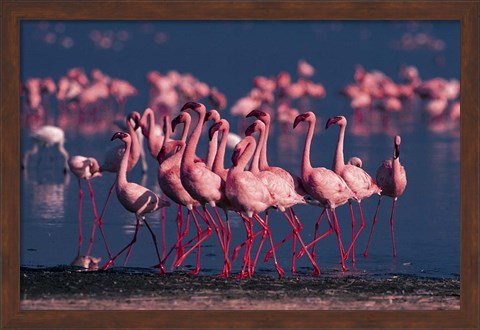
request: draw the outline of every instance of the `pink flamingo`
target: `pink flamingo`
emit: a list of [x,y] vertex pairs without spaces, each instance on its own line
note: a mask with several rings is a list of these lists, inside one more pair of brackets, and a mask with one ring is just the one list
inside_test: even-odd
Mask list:
[[98,218],[94,196],[94,192],[90,180],[93,178],[102,175],[99,171],[99,165],[96,159],[91,157],[88,158],[80,155],[77,155],[69,158],[68,163],[70,169],[73,174],[77,177],[79,186],[79,203],[78,214],[79,236],[78,251],[77,255],[80,255],[80,253],[82,242],[82,210],[83,192],[81,180],[84,179],[86,180],[89,188],[90,194],[94,215],[94,223],[96,223]]
[[[130,171],[137,164],[141,154],[140,150],[140,146],[136,132],[135,132],[138,127],[141,117],[138,112],[131,112],[126,119],[127,130],[131,138],[131,143],[127,145],[131,146],[132,150],[128,150],[128,162],[127,171]],[[110,149],[107,153],[104,162],[100,167],[100,172],[109,172],[118,173],[123,157],[127,150],[125,145],[119,145]],[[100,216],[98,219],[98,225],[100,229],[103,225],[103,219],[107,205],[112,194],[117,180],[115,180],[110,188],[109,192],[104,205]],[[135,127],[131,124],[133,120]],[[91,245],[88,250],[90,252]]]
[[[302,196],[297,193],[292,185],[281,177],[272,171],[267,170],[261,171],[259,168],[259,164],[260,152],[264,146],[264,141],[266,138],[265,129],[265,125],[261,120],[257,120],[249,126],[245,134],[246,136],[250,136],[254,131],[259,131],[260,135],[257,147],[251,165],[250,171],[259,178],[267,187],[273,199],[273,205],[280,210],[289,222],[292,227],[294,236],[298,238],[302,246],[313,265],[314,269],[314,274],[320,274],[320,270],[312,257],[306,248],[304,243],[299,233],[294,221],[293,216],[292,206],[298,204],[305,204],[305,201]],[[294,248],[292,256],[292,273],[295,273],[295,260],[296,248],[294,243]],[[264,232],[258,251],[259,253],[266,235]],[[268,208],[266,211],[265,224],[268,225]],[[287,207],[291,212],[292,218],[286,212]],[[254,268],[258,257],[258,252],[254,262],[253,266]],[[272,246],[272,251],[276,248]]]
[[[179,235],[175,244],[181,248],[181,241],[186,234],[189,217],[192,216],[197,228],[197,242],[189,251],[178,255],[177,262],[183,256],[189,254],[196,247],[198,248],[197,253],[197,262],[196,267],[191,273],[198,274],[200,267],[200,244],[211,235],[211,228],[208,222],[202,217],[207,224],[207,229],[202,231],[194,212],[201,204],[189,194],[182,184],[180,177],[180,172],[181,162],[185,149],[185,141],[190,125],[190,115],[187,113],[182,113],[172,121],[172,129],[174,130],[178,123],[184,122],[184,129],[181,141],[169,141],[165,143],[158,155],[159,168],[158,173],[158,181],[161,189],[167,196],[179,205],[177,223]],[[181,228],[182,218],[181,206],[185,206],[188,210],[185,231],[181,235]],[[163,265],[172,250],[166,256],[162,262]],[[174,151],[174,154],[169,157],[166,157]]]
[[401,137],[397,135],[394,139],[393,159],[384,160],[377,170],[376,179],[378,184],[382,190],[380,195],[368,241],[364,254],[366,258],[368,255],[368,248],[370,244],[375,224],[376,224],[378,212],[382,196],[388,196],[393,198],[393,202],[390,219],[391,233],[392,240],[393,256],[396,257],[396,251],[394,237],[394,212],[397,199],[402,195],[406,187],[407,181],[405,168],[400,163],[399,154],[400,156],[400,151]]
[[[248,264],[248,276],[252,276],[250,257],[250,253],[253,240],[252,230],[253,228],[252,216],[256,219],[268,234],[272,248],[274,246],[270,230],[258,214],[264,211],[273,205],[273,199],[268,189],[260,179],[250,171],[246,171],[246,167],[255,150],[256,144],[255,140],[252,136],[247,136],[236,145],[232,158],[233,166],[228,170],[227,179],[225,185],[225,193],[231,204],[238,210],[247,214],[250,227],[249,229],[246,224],[247,234],[247,243],[244,254],[244,266],[240,276],[243,276],[246,264]],[[276,269],[280,277],[284,276],[284,271],[277,263],[275,253],[274,256]]]
[[350,199],[355,198],[355,194],[351,190],[342,178],[334,172],[323,167],[313,168],[310,161],[310,155],[311,143],[313,136],[316,120],[314,112],[308,112],[297,116],[293,125],[294,129],[300,122],[307,122],[309,126],[304,147],[301,169],[301,174],[303,185],[308,194],[312,196],[323,208],[330,209],[333,215],[334,223],[334,229],[336,233],[340,252],[342,269],[346,270],[344,259],[344,250],[340,234],[340,230],[335,212],[335,208],[344,204]]
[[36,154],[39,150],[39,146],[44,147],[51,147],[57,145],[60,153],[64,159],[64,173],[67,173],[68,167],[68,161],[69,155],[67,151],[64,146],[65,140],[65,136],[64,131],[60,128],[56,126],[45,125],[41,127],[30,135],[33,142],[33,147],[29,150],[25,152],[21,165],[22,170],[27,168],[28,162],[28,158],[32,155]]
[[361,204],[362,200],[367,198],[374,194],[380,195],[381,189],[376,184],[369,174],[365,172],[362,168],[354,165],[345,164],[344,159],[344,144],[345,132],[347,124],[347,119],[343,116],[336,116],[329,119],[326,124],[326,129],[335,124],[340,126],[337,144],[334,158],[332,168],[335,173],[342,177],[348,186],[353,192],[357,201],[361,220],[361,224],[356,234],[355,233],[355,220],[351,200],[349,200],[349,205],[352,218],[352,241],[350,246],[346,252],[346,258],[351,250],[352,252],[352,262],[355,263],[355,249],[354,251],[355,242],[365,225]]
[[[223,223],[216,207],[216,203],[222,199],[221,184],[221,178],[211,170],[202,162],[195,162],[195,151],[199,141],[203,126],[206,113],[204,104],[193,102],[188,102],[182,107],[181,111],[192,110],[198,113],[199,119],[196,126],[191,135],[183,154],[180,170],[180,174],[182,184],[192,197],[199,201],[203,205],[209,204],[213,209],[224,233],[225,229]],[[223,239],[219,231],[218,226],[213,218],[204,207],[205,214],[208,215],[214,227],[220,242],[221,247],[224,253],[224,258],[225,266],[228,267],[230,263]],[[183,256],[177,261],[176,265],[182,262],[185,256]]]
[[125,143],[125,151],[117,173],[117,178],[116,193],[119,201],[127,210],[135,214],[136,218],[136,228],[132,241],[113,257],[101,269],[107,270],[117,257],[136,242],[138,231],[142,220],[145,224],[150,232],[152,237],[159,263],[162,263],[158,249],[156,236],[145,218],[145,214],[153,212],[159,209],[170,205],[169,201],[163,201],[152,191],[138,184],[127,181],[127,172],[132,141],[131,137],[128,133],[118,132],[113,135],[111,140],[120,139]]

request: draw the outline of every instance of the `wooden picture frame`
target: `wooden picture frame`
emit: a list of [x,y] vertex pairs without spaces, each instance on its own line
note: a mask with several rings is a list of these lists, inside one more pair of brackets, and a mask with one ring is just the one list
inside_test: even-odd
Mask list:
[[[63,1],[25,1],[3,0],[1,10],[1,118],[0,122],[1,204],[1,324],[1,328],[90,328],[126,328],[256,328],[409,328],[479,328],[479,276],[478,272],[479,250],[479,119],[479,29],[480,3],[476,1],[424,1],[352,2],[288,1]],[[461,160],[461,213],[461,277],[460,310],[438,311],[255,311],[67,311],[20,311],[20,164],[20,24],[22,20],[35,20],[39,19],[53,20],[287,20],[460,20],[461,32],[461,101],[462,107],[460,148]]]

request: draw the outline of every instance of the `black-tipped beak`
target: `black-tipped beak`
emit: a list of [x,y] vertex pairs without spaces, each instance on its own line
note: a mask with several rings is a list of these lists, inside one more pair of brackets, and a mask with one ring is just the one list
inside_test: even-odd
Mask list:
[[249,113],[246,115],[246,118],[252,117],[253,116],[257,118],[264,116],[266,116],[266,113],[260,110],[256,109],[253,110]]
[[246,129],[245,134],[247,136],[251,136],[255,131],[256,124],[255,122],[253,123]]
[[171,124],[172,133],[173,132],[175,132],[175,129],[177,125],[181,123],[180,118],[180,116],[175,117],[172,121]]
[[116,139],[120,139],[124,138],[127,134],[123,132],[117,132],[112,136],[111,141],[112,141]]
[[293,128],[295,129],[297,125],[301,122],[305,121],[308,116],[308,114],[301,114],[297,116],[294,121]]
[[213,137],[213,136],[220,128],[222,124],[223,123],[219,122],[215,124],[209,129],[209,140],[211,141]]
[[394,151],[394,159],[397,159],[399,157],[400,153],[400,146],[399,144],[395,144]]
[[187,109],[195,109],[201,106],[201,104],[196,102],[187,102],[181,109],[181,111],[185,111]]
[[159,164],[162,164],[165,158],[165,147],[162,147],[160,151],[157,155],[157,160]]
[[327,129],[333,124],[337,123],[337,122],[342,118],[338,116],[334,117],[329,118],[326,124],[326,129]]

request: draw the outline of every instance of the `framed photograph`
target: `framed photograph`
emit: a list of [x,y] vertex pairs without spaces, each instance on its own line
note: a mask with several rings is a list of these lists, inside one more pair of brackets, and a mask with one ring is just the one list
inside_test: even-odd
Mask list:
[[[194,328],[478,328],[479,317],[478,264],[479,180],[479,4],[471,1],[418,2],[224,1],[120,1],[74,2],[5,0],[2,4],[1,131],[2,328],[123,327]],[[195,155],[207,163],[213,126],[204,110],[216,109],[230,124],[232,144],[226,147],[225,167],[236,166],[249,148],[235,149],[235,144],[249,134],[268,145],[269,163],[299,175],[308,170],[307,165],[336,169],[342,164],[369,174],[374,185],[369,196],[347,195],[335,205],[304,185],[300,205],[282,214],[278,205],[260,218],[243,218],[233,211],[222,221],[223,214],[190,211],[179,217],[173,197],[162,195],[157,176],[159,163],[170,154],[164,148],[151,145],[148,131],[153,125],[142,126],[149,107],[157,126],[191,122],[192,129],[204,127]],[[131,132],[131,142],[146,146],[126,176],[146,193],[166,201],[148,215],[132,209],[114,188],[126,167],[127,159],[114,170],[108,170],[108,152],[130,142],[128,135],[114,132]],[[387,177],[399,170],[398,161],[405,167],[407,179],[395,175],[397,189],[389,188]],[[74,159],[88,163],[91,178],[75,170]],[[257,268],[247,262],[248,234],[256,232],[250,254]],[[192,239],[183,246],[189,257],[181,255],[178,241]],[[201,221],[196,226],[187,222],[195,216]],[[226,225],[232,233],[228,251]],[[263,124],[252,117],[272,119]],[[180,143],[170,152],[175,153],[184,147]],[[182,107],[190,116],[178,116]],[[262,230],[267,218],[270,230]],[[100,216],[104,227],[95,225]],[[177,129],[172,137],[181,137]]]

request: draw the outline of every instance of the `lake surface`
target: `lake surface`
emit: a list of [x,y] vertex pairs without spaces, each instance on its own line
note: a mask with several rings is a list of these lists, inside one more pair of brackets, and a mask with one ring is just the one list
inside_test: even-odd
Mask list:
[[[395,215],[396,258],[392,257],[389,220],[392,198],[384,197],[368,258],[362,257],[378,199],[374,196],[362,202],[366,225],[356,244],[357,260],[354,268],[348,261],[348,274],[381,275],[391,272],[436,277],[455,277],[460,275],[460,130],[448,121],[429,121],[422,112],[424,102],[416,97],[410,107],[387,117],[375,112],[359,121],[355,119],[348,99],[339,93],[345,85],[353,81],[354,65],[361,64],[367,71],[380,70],[397,82],[399,67],[404,64],[416,66],[423,81],[433,78],[460,79],[460,28],[458,22],[362,22],[358,21],[330,22],[267,22],[110,22],[32,21],[21,24],[21,78],[23,82],[30,77],[51,77],[57,82],[70,68],[79,67],[88,73],[95,67],[112,77],[128,80],[139,93],[126,101],[126,111],[142,111],[148,106],[150,88],[146,80],[147,73],[153,70],[165,73],[171,70],[191,74],[211,86],[215,86],[228,98],[228,106],[220,114],[231,122],[232,130],[242,127],[239,118],[230,114],[231,105],[250,91],[255,76],[274,77],[285,70],[296,80],[297,63],[301,58],[307,61],[317,70],[311,80],[324,85],[327,95],[322,100],[310,100],[307,107],[297,104],[300,111],[314,111],[319,122],[312,146],[312,166],[331,167],[339,127],[325,128],[325,122],[330,116],[343,115],[349,120],[345,142],[345,159],[356,155],[362,159],[364,168],[372,177],[383,160],[392,157],[394,134],[402,137],[400,160],[407,172],[408,184],[404,193],[398,200]],[[52,150],[33,157],[21,180],[21,265],[35,267],[69,264],[77,254],[78,228],[78,185],[76,177],[69,173],[64,177],[59,152]],[[112,101],[104,111],[103,121],[78,123],[65,129],[66,148],[70,154],[95,157],[101,163],[107,150],[120,142],[109,140],[118,129],[110,122],[118,106]],[[280,166],[299,174],[305,132],[275,123],[269,138],[268,154],[270,165]],[[135,226],[135,217],[123,208],[113,194],[104,219],[104,230],[113,253],[117,252],[131,240]],[[317,262],[324,274],[341,274],[336,236],[332,234],[317,244]],[[152,267],[157,261],[149,232],[143,225],[128,263],[128,267]],[[216,274],[222,270],[222,253],[214,233],[202,246],[201,274]],[[159,194],[156,161],[147,154],[148,172],[143,176],[139,163],[128,175],[128,181],[140,183]],[[306,243],[312,240],[315,222],[322,209],[306,205],[293,207],[304,227],[301,234]],[[91,180],[99,213],[116,175],[106,172],[102,177]],[[292,231],[280,212],[271,211],[269,220],[274,241],[278,242]],[[93,219],[87,185],[83,181],[84,197],[83,252],[87,246]],[[176,204],[166,211],[166,245],[169,250],[176,238]],[[350,242],[350,215],[346,205],[337,209],[344,245]],[[231,213],[232,249],[246,238],[240,217]],[[289,275],[291,253],[291,240],[278,250],[279,263]],[[423,37],[414,46],[401,44],[405,38],[421,33],[441,46],[431,48]],[[91,255],[102,257],[102,263],[109,260],[98,231]],[[30,127],[25,123],[22,127],[21,154],[33,145],[29,137]],[[154,231],[161,237],[161,211],[147,216]],[[58,125],[59,105],[53,96],[50,100],[50,121]],[[310,273],[312,269],[307,257],[302,257],[296,265],[299,272]],[[274,265],[270,262],[257,265],[257,273],[275,274]],[[208,138],[203,134],[197,155],[203,156]],[[184,264],[186,270],[196,262],[193,252]],[[111,39],[100,45],[94,37],[98,34]],[[233,272],[241,269],[241,259],[233,262]],[[227,150],[226,166],[230,166],[231,150]],[[319,232],[329,229],[324,218]],[[122,256],[114,265],[122,266]],[[207,99],[200,100],[211,108]],[[195,231],[192,223],[189,235]]]

